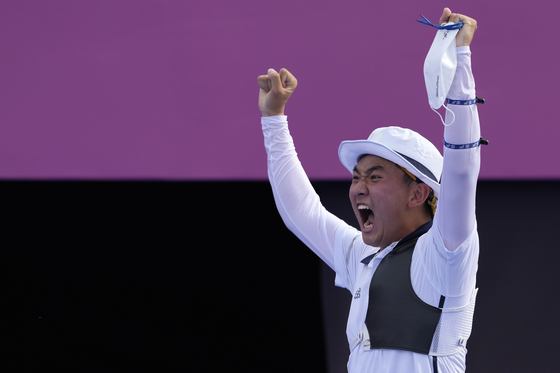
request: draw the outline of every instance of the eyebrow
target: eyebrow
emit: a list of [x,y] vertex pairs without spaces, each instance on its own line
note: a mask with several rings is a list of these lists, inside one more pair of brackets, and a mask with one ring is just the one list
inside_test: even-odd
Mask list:
[[[384,167],[380,165],[377,165],[373,166],[364,172],[366,176],[370,174],[375,171],[382,170],[384,170]],[[353,170],[354,173],[360,174],[360,173],[357,168],[357,166],[355,166]]]

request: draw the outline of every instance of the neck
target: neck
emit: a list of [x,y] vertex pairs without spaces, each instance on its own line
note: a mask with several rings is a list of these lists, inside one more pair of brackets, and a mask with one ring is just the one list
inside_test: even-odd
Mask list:
[[[416,225],[414,229],[410,229],[408,234],[403,235],[403,237],[395,242],[399,242],[399,245],[408,241],[409,240],[422,235],[428,231],[431,227],[434,220],[430,219],[426,218],[426,219],[422,221],[419,225]],[[385,247],[380,248],[379,252],[383,251],[387,246]]]

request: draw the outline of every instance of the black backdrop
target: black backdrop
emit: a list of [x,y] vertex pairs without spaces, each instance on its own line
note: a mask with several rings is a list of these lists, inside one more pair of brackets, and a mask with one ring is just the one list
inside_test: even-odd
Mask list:
[[[275,209],[269,185],[265,182],[56,182],[0,181],[2,196],[3,307],[7,311],[2,328],[7,343],[2,371],[43,371],[47,367],[54,371],[123,372],[146,370],[215,372],[234,369],[252,372],[344,372],[348,351],[344,330],[350,295],[345,290],[333,288],[334,275],[284,227]],[[479,293],[467,363],[469,372],[557,372],[554,354],[559,348],[556,293],[560,275],[556,267],[560,258],[555,239],[560,207],[560,181],[483,181],[479,183],[477,210],[481,247],[478,279]],[[315,186],[327,208],[353,223],[345,182],[315,182]]]

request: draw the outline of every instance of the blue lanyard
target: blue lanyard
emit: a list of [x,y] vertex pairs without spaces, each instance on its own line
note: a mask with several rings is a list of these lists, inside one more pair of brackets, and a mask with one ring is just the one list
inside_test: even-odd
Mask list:
[[463,25],[462,21],[455,24],[443,26],[439,25],[435,25],[430,22],[425,16],[421,15],[421,16],[424,20],[425,21],[417,19],[417,21],[421,23],[426,25],[431,26],[439,30],[451,30],[460,29]]

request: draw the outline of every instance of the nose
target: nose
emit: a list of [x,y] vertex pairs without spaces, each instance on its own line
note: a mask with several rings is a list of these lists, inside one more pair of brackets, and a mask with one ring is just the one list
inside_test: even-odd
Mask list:
[[366,183],[366,181],[364,177],[362,177],[358,179],[360,180],[354,181],[354,182],[351,187],[351,191],[353,195],[360,196],[367,195],[368,193],[368,189]]

